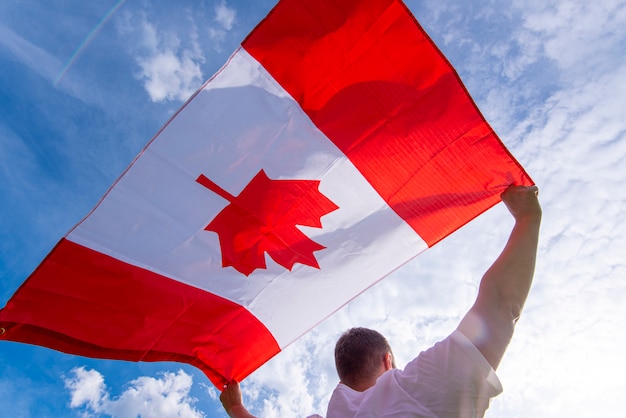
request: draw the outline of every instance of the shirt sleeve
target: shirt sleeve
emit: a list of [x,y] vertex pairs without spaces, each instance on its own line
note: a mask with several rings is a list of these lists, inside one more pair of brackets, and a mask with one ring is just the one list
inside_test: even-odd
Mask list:
[[459,331],[455,331],[447,338],[422,353],[407,365],[405,369],[396,373],[397,382],[406,392],[438,417],[468,417],[483,416],[489,405],[490,399],[502,392],[502,386],[493,369],[484,357],[468,338]]

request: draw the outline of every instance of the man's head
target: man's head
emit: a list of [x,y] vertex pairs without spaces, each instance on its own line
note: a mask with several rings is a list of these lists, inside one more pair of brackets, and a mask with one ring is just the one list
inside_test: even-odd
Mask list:
[[382,373],[390,368],[395,367],[395,363],[390,346],[384,336],[378,332],[367,328],[352,328],[344,333],[337,342],[335,348],[335,360],[337,372],[342,383],[356,390],[363,390],[358,388],[363,386],[364,383],[375,381]]

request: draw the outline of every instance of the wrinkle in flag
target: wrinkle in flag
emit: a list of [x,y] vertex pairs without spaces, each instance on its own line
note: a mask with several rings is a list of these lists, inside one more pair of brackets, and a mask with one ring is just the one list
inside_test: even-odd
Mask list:
[[58,243],[0,312],[1,339],[36,344],[83,356],[138,361],[178,361],[198,366],[217,387],[233,379],[240,381],[303,334],[385,276],[500,201],[499,196],[510,184],[531,185],[531,180],[484,119],[451,66],[403,4],[395,0],[316,0],[282,0],[245,40],[226,64],[168,121],[92,211]]

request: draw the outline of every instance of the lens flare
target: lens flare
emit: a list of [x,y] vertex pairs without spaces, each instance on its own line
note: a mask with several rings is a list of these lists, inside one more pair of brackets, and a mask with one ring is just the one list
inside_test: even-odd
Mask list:
[[54,86],[57,87],[62,79],[81,53],[82,53],[85,48],[92,40],[102,27],[115,13],[125,2],[127,0],[119,0],[105,15],[96,25],[74,52],[59,74],[56,78],[54,82]]

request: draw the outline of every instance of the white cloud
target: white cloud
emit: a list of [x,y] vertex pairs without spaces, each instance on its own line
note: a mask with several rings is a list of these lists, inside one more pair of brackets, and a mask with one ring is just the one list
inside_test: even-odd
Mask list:
[[215,20],[223,29],[227,30],[231,30],[236,19],[236,10],[228,6],[224,0],[221,1],[221,2],[215,5]]
[[330,367],[332,359],[333,336],[314,331],[300,339],[267,363],[257,372],[244,381],[242,387],[245,397],[244,401],[250,406],[251,412],[262,418],[303,417],[325,411],[330,394],[329,390],[336,382],[334,369]]
[[[626,116],[623,103],[626,92],[626,68],[621,45],[626,41],[626,6],[623,2],[603,1],[594,3],[555,1],[519,3],[524,24],[516,30],[516,37],[529,61],[550,59],[557,67],[558,87],[548,92],[543,102],[516,104],[528,108],[528,116],[518,121],[510,115],[502,118],[501,125],[508,126],[504,138],[540,186],[544,212],[540,249],[535,284],[515,337],[499,373],[506,389],[501,399],[494,402],[489,416],[514,416],[553,417],[615,416],[620,409],[620,395],[626,388],[621,377],[613,373],[626,367],[626,361],[617,347],[621,346],[619,318],[625,318],[623,280],[626,268],[622,257],[626,248],[626,191],[622,186],[626,176]],[[541,84],[543,74],[540,68],[525,79],[527,83]],[[517,95],[517,86],[501,87],[498,93],[510,96]],[[572,396],[584,391],[585,397]]]
[[222,44],[225,40],[229,32],[233,27],[236,20],[236,10],[226,4],[225,0],[223,0],[215,5],[214,9],[215,15],[214,20],[218,25],[213,27],[208,27],[207,32],[213,43],[213,48],[220,53],[222,50]]
[[85,411],[85,415],[96,414],[124,418],[134,418],[140,416],[144,418],[195,418],[204,417],[204,413],[199,412],[193,405],[197,401],[189,395],[192,384],[192,377],[181,370],[176,373],[163,373],[160,378],[146,377],[140,377],[130,382],[127,389],[117,398],[112,399],[106,387],[103,376],[95,370],[87,370],[83,367],[72,369],[73,377],[65,379],[66,388],[71,392],[71,408],[81,408]]
[[65,380],[65,387],[71,391],[71,399],[70,406],[74,408],[85,406],[89,409],[95,411],[100,411],[104,403],[108,401],[108,395],[103,376],[98,372],[94,370],[87,370],[81,367],[72,370],[74,377]]
[[199,88],[203,81],[203,75],[200,65],[206,60],[197,42],[197,34],[195,28],[191,28],[190,40],[187,45],[183,46],[180,39],[174,34],[169,32],[159,32],[155,26],[144,20],[141,24],[143,51],[135,57],[140,69],[137,77],[144,81],[144,86],[152,101],[157,102],[168,100],[177,100],[184,101]]

